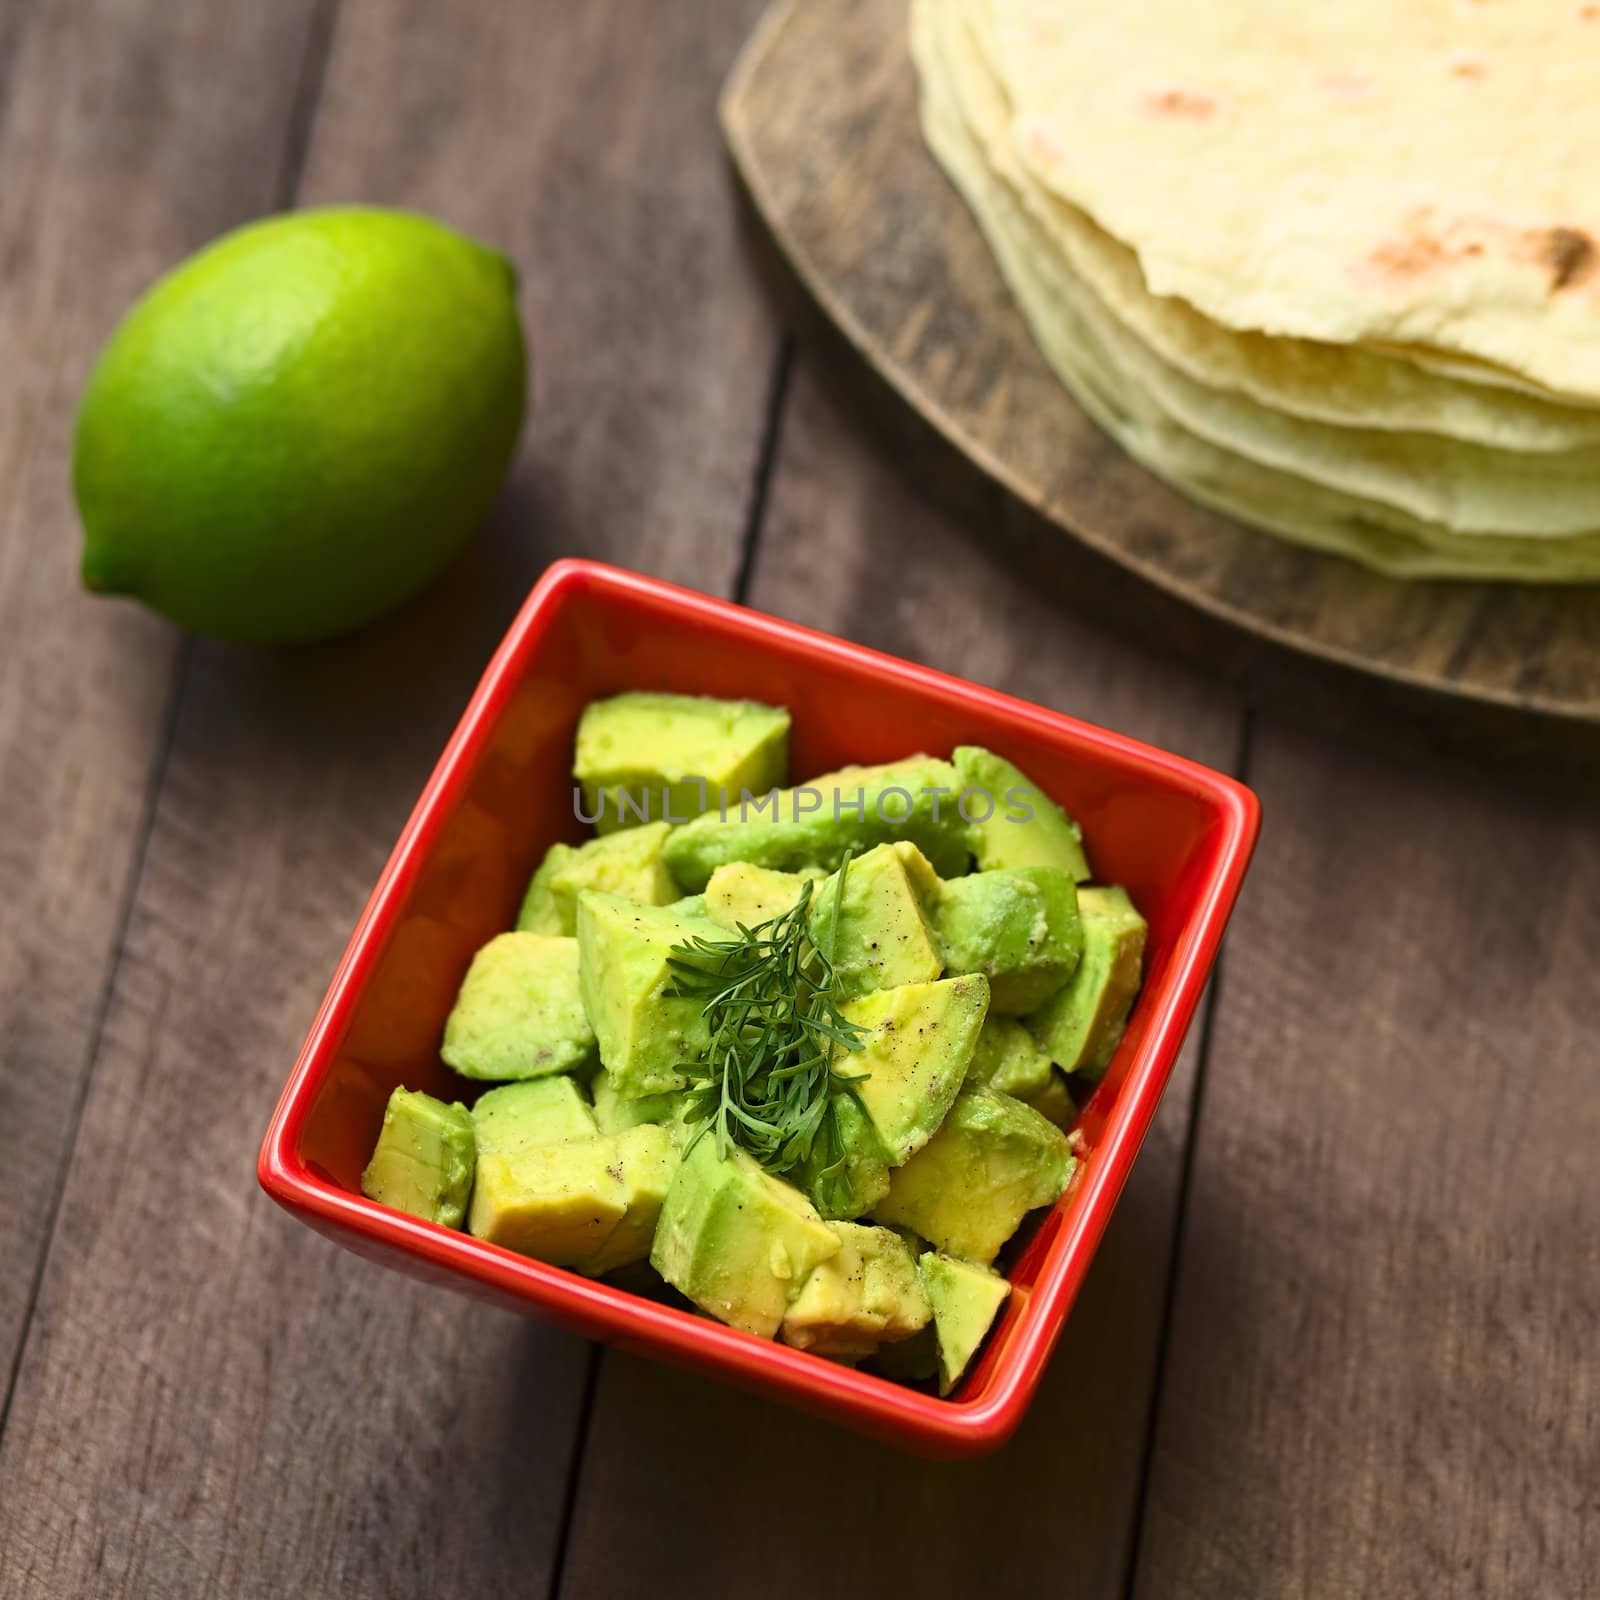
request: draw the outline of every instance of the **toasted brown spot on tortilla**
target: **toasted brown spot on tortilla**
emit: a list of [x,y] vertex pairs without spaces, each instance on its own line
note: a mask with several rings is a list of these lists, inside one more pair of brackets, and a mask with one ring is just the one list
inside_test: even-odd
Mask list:
[[1369,258],[1371,264],[1385,274],[1398,277],[1416,277],[1436,267],[1447,259],[1447,253],[1441,241],[1431,233],[1415,229],[1382,240],[1372,251]]
[[1214,96],[1203,92],[1174,87],[1146,93],[1145,106],[1156,115],[1197,120],[1207,120],[1217,111],[1217,102]]
[[1552,288],[1561,289],[1586,280],[1593,275],[1600,264],[1600,255],[1592,238],[1583,231],[1565,227],[1555,227],[1544,231],[1539,250],[1540,258],[1550,271]]
[[1486,65],[1481,59],[1465,57],[1456,59],[1450,66],[1449,71],[1451,76],[1469,81],[1481,81],[1486,73]]
[[1582,4],[1578,13],[1580,20],[1590,22],[1600,19],[1600,4]]
[[1600,247],[1586,231],[1564,226],[1516,229],[1499,220],[1484,218],[1457,218],[1441,221],[1425,206],[1407,215],[1393,233],[1380,240],[1367,257],[1368,266],[1391,278],[1415,278],[1440,267],[1490,254],[1547,272],[1553,291],[1585,283],[1600,274]]

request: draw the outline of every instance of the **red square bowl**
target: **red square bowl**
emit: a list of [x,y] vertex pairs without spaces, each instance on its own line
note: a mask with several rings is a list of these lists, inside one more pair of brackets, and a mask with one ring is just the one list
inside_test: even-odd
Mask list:
[[[1224,775],[1072,718],[757,612],[617,569],[570,560],[550,567],[521,610],[442,755],[367,905],[277,1107],[260,1153],[259,1180],[274,1199],[317,1229],[361,1254],[613,1344],[724,1377],[927,1455],[977,1455],[1002,1443],[1023,1416],[1149,1125],[1216,953],[1255,841],[1260,810],[1252,793]],[[875,763],[976,742],[1010,757],[1081,821],[1098,875],[1126,886],[1149,921],[1145,981],[1118,1053],[1077,1125],[1088,1154],[1070,1191],[1034,1228],[1012,1270],[1013,1294],[981,1357],[952,1398],[939,1399],[389,1209],[362,1197],[358,1185],[391,1090],[399,1084],[455,1099],[464,1091],[437,1056],[442,1026],[473,951],[512,922],[528,876],[549,843],[579,838],[568,773],[576,723],[586,702],[628,688],[762,699],[793,710],[792,782],[854,762]]]

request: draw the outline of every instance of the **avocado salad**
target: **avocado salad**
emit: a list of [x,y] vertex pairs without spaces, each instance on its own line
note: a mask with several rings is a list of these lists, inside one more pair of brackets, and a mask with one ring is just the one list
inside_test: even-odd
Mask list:
[[1069,1130],[1080,1098],[1104,1073],[1139,988],[1146,924],[1123,888],[1094,884],[1078,825],[1006,759],[980,747],[840,770],[788,788],[789,712],[777,706],[632,691],[588,705],[577,728],[574,810],[595,831],[585,844],[552,844],[532,876],[515,925],[476,952],[442,1034],[441,1059],[476,1095],[468,1106],[401,1087],[391,1095],[361,1189],[371,1199],[543,1261],[595,1276],[642,1264],[702,1312],[752,1334],[950,1394],[1009,1296],[1002,1254],[1027,1215],[1062,1196],[1078,1164]]

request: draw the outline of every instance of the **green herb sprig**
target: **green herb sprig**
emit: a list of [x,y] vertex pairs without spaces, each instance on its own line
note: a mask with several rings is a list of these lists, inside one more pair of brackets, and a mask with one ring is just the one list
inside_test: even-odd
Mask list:
[[711,1042],[704,1058],[683,1065],[691,1080],[688,1117],[700,1123],[689,1148],[714,1127],[721,1158],[734,1146],[745,1150],[769,1171],[781,1175],[809,1162],[818,1151],[829,1159],[817,1176],[826,1179],[842,1166],[845,1150],[831,1090],[863,1080],[833,1069],[835,1050],[860,1051],[867,1031],[843,1016],[835,1001],[832,953],[849,861],[848,853],[835,878],[833,914],[825,952],[811,939],[809,921],[814,884],[808,880],[793,907],[753,928],[742,925],[727,939],[696,938],[672,949],[673,994],[702,1000]]

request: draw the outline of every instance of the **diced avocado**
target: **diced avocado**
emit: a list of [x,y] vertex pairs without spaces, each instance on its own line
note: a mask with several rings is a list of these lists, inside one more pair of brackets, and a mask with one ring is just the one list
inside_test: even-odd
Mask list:
[[661,858],[661,848],[671,825],[658,821],[578,845],[553,844],[532,878],[518,918],[517,930],[569,936],[575,935],[577,895],[586,889],[599,890],[642,904],[665,905],[677,899],[679,891]]
[[643,822],[681,823],[716,805],[724,793],[735,803],[743,788],[761,794],[786,782],[790,714],[786,709],[756,703],[661,693],[630,692],[587,705],[577,731],[574,775],[581,787],[586,815],[597,818],[597,831],[603,835]]
[[581,953],[580,980],[584,1007],[597,1037],[600,1057],[618,1097],[630,1099],[674,1091],[686,1085],[681,1063],[699,1058],[710,1046],[700,999],[668,993],[676,981],[668,962],[673,947],[697,938],[725,938],[724,930],[707,919],[679,916],[668,908],[643,906],[606,894],[586,890],[579,898],[577,943]]
[[[945,970],[917,883],[936,878],[916,845],[880,845],[851,861],[844,875],[842,899],[837,872],[814,889],[809,932],[818,949],[831,953],[837,997],[844,1000],[902,984],[932,982]],[[924,872],[910,865],[910,857],[921,863]]]
[[1015,1015],[1034,1011],[1065,986],[1079,962],[1082,946],[1077,889],[1070,875],[1058,868],[1019,868],[982,871],[944,883],[936,903],[935,921],[944,964],[950,973],[981,972],[990,979],[991,1010]]
[[756,866],[748,862],[734,862],[717,868],[706,883],[704,894],[707,915],[725,929],[732,930],[741,925],[752,929],[790,910],[797,901],[807,879],[799,875]]
[[1018,1019],[990,1014],[984,1023],[966,1079],[966,1087],[987,1087],[1023,1100],[1047,1088],[1053,1069],[1049,1054],[1040,1047],[1026,1027]]
[[917,845],[938,873],[953,876],[968,869],[970,851],[966,828],[954,804],[961,779],[948,761],[922,756],[882,766],[852,766],[811,779],[805,784],[743,805],[730,796],[726,818],[710,811],[674,831],[664,847],[664,857],[677,882],[693,891],[704,886],[716,868],[736,860],[790,872],[812,865],[833,872],[850,848],[859,854],[876,845],[902,839]]
[[708,904],[704,894],[683,897],[669,902],[667,906],[676,916],[702,918],[709,915]]
[[774,1337],[790,1304],[817,1265],[837,1253],[841,1244],[799,1190],[765,1172],[746,1152],[731,1148],[725,1160],[719,1156],[714,1133],[700,1138],[675,1172],[661,1212],[649,1260],[663,1278],[705,1311],[734,1326],[766,1338]]
[[939,1358],[940,1394],[949,1395],[963,1374],[1011,1291],[1006,1279],[988,1269],[932,1251],[918,1259],[918,1272],[931,1308]]
[[572,936],[574,929],[566,920],[551,888],[551,880],[578,852],[578,848],[559,841],[550,846],[531,878],[523,898],[515,925],[515,931],[551,936]]
[[511,1083],[482,1094],[472,1108],[472,1120],[480,1155],[492,1153],[511,1154],[520,1149],[542,1144],[594,1138],[599,1134],[597,1119],[578,1086],[567,1076],[557,1076]]
[[936,901],[943,882],[932,863],[917,845],[906,839],[894,841],[892,847],[900,857],[911,886],[924,908],[931,907]]
[[928,1142],[954,1102],[969,1066],[988,1005],[987,981],[980,974],[880,990],[839,1007],[845,1018],[868,1031],[860,1051],[835,1050],[832,1069],[841,1076],[861,1079],[851,1085],[875,1129],[890,1166],[900,1166]]
[[601,1142],[614,1144],[625,1193],[625,1213],[596,1253],[575,1263],[578,1271],[597,1277],[648,1257],[664,1200],[678,1163],[678,1152],[668,1129],[655,1125],[637,1125]]
[[373,1155],[361,1177],[362,1193],[377,1202],[448,1227],[461,1226],[474,1176],[475,1149],[472,1119],[465,1107],[397,1086],[389,1098]]
[[1060,1071],[1052,1067],[1049,1078],[1043,1087],[1030,1094],[1017,1097],[1059,1128],[1066,1129],[1075,1121],[1078,1109],[1069,1091],[1066,1080]]
[[[848,999],[885,986],[936,979],[944,970],[925,911],[925,885],[938,886],[937,876],[915,845],[903,842],[875,847],[851,862],[846,874],[842,906],[837,900],[838,873],[818,877],[810,901],[809,932],[819,948],[832,953],[838,997]],[[714,870],[704,892],[710,916],[726,928],[755,928],[792,909],[803,891],[808,876],[735,861]],[[836,904],[841,914],[834,930]]]
[[1038,1112],[1012,1098],[987,1089],[970,1089],[962,1092],[927,1147],[892,1175],[889,1193],[872,1212],[875,1221],[908,1226],[942,1251],[986,1264],[992,1260],[1030,1210],[1055,1202],[1064,1189],[1074,1164],[1065,1135]]
[[447,1064],[465,1077],[494,1080],[524,1079],[573,1070],[587,1063],[595,1048],[595,1038],[580,997],[578,944],[574,939],[513,932],[494,937],[475,954],[446,1026],[440,1053]]
[[815,1267],[783,1317],[782,1339],[795,1347],[831,1357],[853,1360],[872,1354],[881,1345],[906,1339],[928,1324],[932,1313],[909,1247],[891,1230],[845,1222],[828,1224],[840,1242],[839,1252]]
[[467,1226],[473,1235],[558,1266],[572,1266],[597,1255],[627,1210],[627,1194],[612,1143],[604,1138],[530,1145],[505,1153],[489,1153],[480,1158]]
[[963,790],[979,791],[965,799],[971,846],[980,870],[1044,866],[1059,867],[1081,884],[1093,876],[1083,849],[1080,826],[1011,762],[979,746],[960,746],[952,754],[951,762],[960,776]]
[[[613,1136],[537,1144],[487,1153],[480,1160],[469,1214],[469,1229],[475,1236],[550,1263],[596,1273],[644,1255],[666,1185],[663,1162],[669,1170],[674,1155],[666,1131],[650,1125]],[[611,1242],[620,1225],[628,1230],[615,1245]]]
[[871,1120],[853,1093],[840,1089],[835,1092],[833,1114],[842,1150],[824,1149],[819,1140],[810,1157],[796,1172],[796,1180],[825,1219],[850,1219],[866,1214],[889,1190],[889,1168],[885,1153]]
[[685,1103],[686,1095],[680,1091],[625,1099],[618,1094],[611,1074],[603,1069],[597,1076],[593,1085],[595,1117],[601,1133],[614,1134],[642,1124],[668,1124],[674,1120]]
[[1123,889],[1114,887],[1082,889],[1079,899],[1084,942],[1083,957],[1069,985],[1026,1021],[1037,1040],[1061,1069],[1094,1080],[1102,1076],[1120,1040],[1139,985],[1147,925]]

